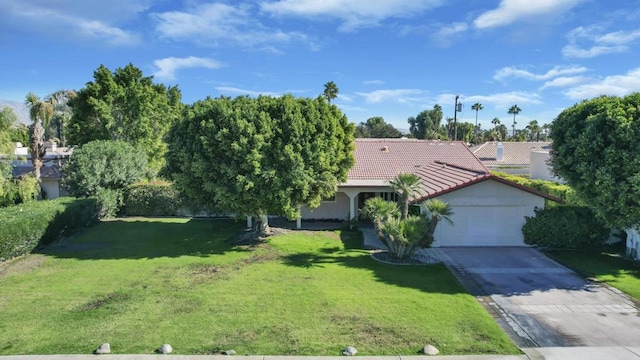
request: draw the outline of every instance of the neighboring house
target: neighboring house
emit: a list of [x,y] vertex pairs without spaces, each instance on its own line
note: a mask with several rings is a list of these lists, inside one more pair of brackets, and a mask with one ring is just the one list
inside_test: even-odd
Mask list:
[[[68,159],[74,150],[69,147],[57,147],[56,142],[45,142],[46,153],[43,159],[43,166],[41,169],[41,187],[43,191],[42,196],[47,199],[54,199],[63,196],[67,196],[68,192],[61,186],[62,174],[62,166]],[[21,143],[16,143],[15,150],[16,159],[12,161],[12,172],[14,177],[22,176],[29,173],[33,173],[33,166],[31,162],[31,158],[28,147],[24,147]]]
[[546,150],[547,154],[550,147],[550,142],[485,142],[485,143],[472,147],[471,150],[485,166],[491,170],[505,172],[511,174],[529,174],[531,165],[531,155],[532,151]]
[[413,201],[417,202],[431,198],[438,198],[450,204],[454,213],[452,217],[453,226],[443,222],[436,229],[434,246],[525,246],[521,229],[525,221],[525,216],[534,216],[534,209],[544,207],[546,199],[559,200],[535,190],[493,176],[487,168],[462,142],[449,142],[411,139],[356,139],[355,165],[350,171],[346,182],[339,185],[335,198],[323,202],[319,208],[311,210],[302,208],[302,219],[335,219],[346,220],[356,217],[367,199],[375,196],[394,201],[398,197],[388,185],[388,181],[403,172],[414,173],[422,179],[423,193]]
[[555,176],[552,171],[552,168],[549,164],[550,158],[550,146],[539,148],[531,151],[530,156],[530,166],[529,177],[532,179],[536,179],[552,181],[560,183],[566,183],[563,179]]

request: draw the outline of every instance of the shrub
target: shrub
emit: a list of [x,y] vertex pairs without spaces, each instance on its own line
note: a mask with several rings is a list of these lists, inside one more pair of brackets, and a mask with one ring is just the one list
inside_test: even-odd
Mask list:
[[64,236],[69,236],[82,228],[90,226],[98,222],[98,212],[96,199],[90,198],[85,199],[59,198],[54,200],[34,201],[0,209],[0,216],[2,223],[0,230],[0,262],[11,258],[29,253],[38,246],[48,244]]
[[592,210],[586,207],[565,205],[561,206],[552,207],[536,211],[536,217],[527,217],[522,230],[526,244],[557,248],[598,248],[603,246],[609,235],[609,229],[602,220],[597,218]]
[[114,218],[119,212],[123,205],[123,197],[122,190],[116,189],[103,189],[98,192],[96,196],[98,209],[99,219],[108,218]]
[[574,190],[568,185],[546,180],[534,179],[530,179],[526,177],[508,174],[503,172],[491,172],[496,176],[542,192],[561,199],[568,205],[584,205],[582,201],[577,196]]
[[178,190],[174,187],[172,183],[164,181],[156,181],[133,184],[128,186],[125,192],[125,211],[128,216],[174,216],[178,214],[182,206],[181,196]]

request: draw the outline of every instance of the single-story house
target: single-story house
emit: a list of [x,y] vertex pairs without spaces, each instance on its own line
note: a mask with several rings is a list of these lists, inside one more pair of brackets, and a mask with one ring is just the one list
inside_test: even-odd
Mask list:
[[[43,165],[40,170],[41,174],[41,187],[43,192],[42,197],[48,199],[54,199],[63,196],[68,196],[68,192],[61,186],[62,174],[62,165],[69,159],[74,149],[70,147],[58,147],[55,142],[47,141],[45,144],[46,152],[43,158]],[[13,177],[22,176],[29,173],[33,173],[34,169],[31,160],[31,156],[28,147],[24,146],[20,143],[16,143],[14,154],[16,158],[11,161]]]
[[409,139],[355,139],[355,165],[349,172],[347,181],[339,185],[335,197],[325,201],[316,209],[302,209],[302,221],[310,219],[333,219],[348,220],[358,216],[358,211],[369,197],[381,197],[388,200],[396,200],[397,196],[387,183],[400,173],[414,173],[422,179],[422,194],[414,201],[418,202],[431,198],[438,198],[450,204],[454,213],[452,217],[453,226],[443,222],[437,226],[434,246],[525,246],[521,229],[525,221],[525,216],[534,216],[534,209],[545,207],[545,199],[559,200],[548,195],[492,175],[488,169],[463,142],[452,142]]
[[494,142],[486,142],[470,148],[471,150],[486,167],[491,170],[505,172],[511,174],[530,174],[532,152],[543,151],[549,152],[550,146],[549,142]]

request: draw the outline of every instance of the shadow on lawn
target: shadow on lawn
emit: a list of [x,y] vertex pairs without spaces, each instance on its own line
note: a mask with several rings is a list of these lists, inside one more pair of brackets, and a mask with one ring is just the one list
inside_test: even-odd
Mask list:
[[[297,253],[283,256],[282,261],[285,265],[310,269],[323,269],[329,264],[335,264],[351,268],[368,270],[372,272],[376,280],[390,285],[411,288],[430,293],[453,294],[468,293],[443,264],[427,265],[395,265],[380,263],[372,258],[369,250],[362,249],[362,234],[358,231],[342,231],[339,236],[344,248],[338,247],[325,247],[312,252]],[[350,284],[345,284],[346,288]]]
[[102,222],[98,225],[88,229],[77,235],[49,245],[39,249],[34,252],[61,258],[73,258],[83,260],[110,259],[147,259],[167,257],[173,258],[183,256],[200,256],[204,257],[214,254],[222,254],[241,251],[251,251],[248,247],[232,246],[227,242],[243,229],[243,223],[227,219],[191,219],[183,221],[150,221],[125,219]]

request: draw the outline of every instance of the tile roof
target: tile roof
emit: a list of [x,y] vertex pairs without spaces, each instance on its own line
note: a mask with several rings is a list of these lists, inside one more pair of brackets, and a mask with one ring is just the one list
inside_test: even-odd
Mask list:
[[421,167],[437,162],[445,163],[473,171],[488,172],[487,168],[478,160],[463,142],[453,142],[411,139],[355,139],[355,155],[356,163],[347,176],[350,180],[363,179],[369,180],[376,179],[388,180],[403,172],[413,173]]
[[[49,179],[58,180],[62,178],[62,172],[58,166],[43,166],[40,170],[41,174],[41,178],[45,179]],[[12,173],[13,177],[16,177],[31,173],[33,173],[34,168],[30,165],[31,166],[14,166],[12,169]]]
[[355,139],[355,164],[349,172],[347,182],[340,186],[380,186],[385,184],[400,173],[414,173],[422,179],[423,190],[418,199],[412,199],[418,201],[452,191],[472,184],[490,179],[554,200],[558,200],[547,195],[500,178],[494,177],[490,172],[465,144],[461,142],[452,142],[410,139]]
[[497,142],[485,142],[487,143],[472,147],[471,150],[482,162],[484,164],[488,166],[503,165],[514,165],[530,166],[530,154],[532,150],[550,149],[550,142],[502,142],[503,146],[503,161],[496,161],[496,150]]

